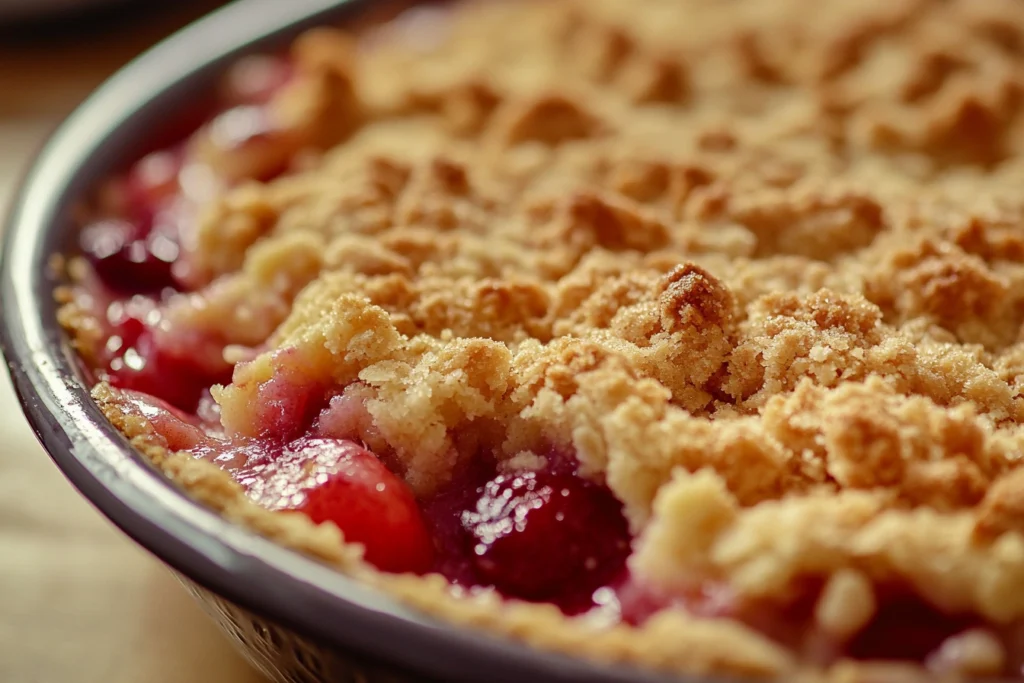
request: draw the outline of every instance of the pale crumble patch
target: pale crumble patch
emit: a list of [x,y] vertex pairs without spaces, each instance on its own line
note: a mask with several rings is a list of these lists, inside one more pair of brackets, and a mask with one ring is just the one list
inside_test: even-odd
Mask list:
[[[232,383],[213,389],[228,435],[258,437],[272,382],[320,383],[336,391],[325,431],[366,442],[423,497],[445,485],[458,465],[484,451],[507,469],[542,469],[551,453],[575,453],[582,476],[606,484],[621,502],[636,538],[629,568],[641,580],[669,592],[711,580],[753,600],[785,595],[808,578],[822,582],[813,617],[824,630],[845,640],[870,623],[884,598],[878,587],[899,586],[939,609],[975,614],[1001,627],[1024,619],[1024,479],[1018,466],[1024,444],[1024,201],[1024,122],[1024,9],[1002,0],[874,0],[852,3],[800,0],[715,2],[524,1],[460,5],[425,28],[409,17],[359,38],[326,29],[308,35],[293,48],[299,76],[272,102],[273,126],[262,143],[239,150],[208,145],[216,121],[195,137],[193,153],[235,184],[208,200],[183,245],[191,292],[166,302],[164,335],[215,339],[236,362]],[[206,504],[268,536],[319,557],[416,605],[465,624],[490,628],[550,648],[681,671],[795,676],[793,654],[737,620],[701,617],[668,607],[641,626],[592,630],[549,607],[501,602],[493,594],[454,597],[440,578],[389,577],[370,571],[333,528],[255,508],[225,472],[166,449],[141,417],[125,414],[102,384],[95,394],[109,417],[163,470]],[[948,638],[928,664],[971,676],[1002,668],[1009,654],[990,632],[977,628]],[[105,335],[96,300],[69,287],[60,316],[87,359]],[[834,681],[918,680],[919,668],[840,662],[826,675]],[[269,182],[250,180],[285,168],[288,172]]]
[[973,629],[948,639],[942,645],[936,653],[929,658],[928,666],[934,669],[950,670],[967,677],[989,677],[998,676],[1005,668],[1006,656],[1002,645],[993,634],[983,629]]
[[854,636],[869,623],[876,611],[876,600],[872,583],[866,576],[855,570],[841,570],[829,577],[815,606],[814,612],[815,620],[824,631],[843,641]]
[[[892,496],[882,492],[848,491],[818,491],[742,509],[725,487],[712,487],[707,475],[676,477],[659,495],[663,505],[674,509],[706,512],[671,518],[675,522],[669,529],[656,519],[638,540],[640,550],[634,557],[634,570],[656,581],[671,577],[695,576],[723,579],[746,596],[767,597],[784,594],[796,577],[832,576],[835,572],[853,567],[878,584],[908,585],[935,605],[954,613],[966,610],[976,611],[998,624],[1013,620],[1022,607],[1016,587],[1023,578],[1024,539],[1018,533],[1006,534],[991,542],[978,543],[974,534],[975,516],[969,512],[943,513],[929,508],[905,509],[892,506]],[[647,543],[646,532],[672,536],[660,543]]]
[[[644,534],[638,539],[630,561],[631,569],[661,588],[671,590],[700,580],[701,575],[712,571],[708,551],[717,535],[734,523],[737,511],[723,481],[710,470],[702,470],[692,475],[677,469],[673,482],[660,490],[653,506],[654,519],[647,525]],[[684,518],[688,520],[686,533],[679,533],[670,520]],[[679,572],[679,567],[689,567],[690,576]]]

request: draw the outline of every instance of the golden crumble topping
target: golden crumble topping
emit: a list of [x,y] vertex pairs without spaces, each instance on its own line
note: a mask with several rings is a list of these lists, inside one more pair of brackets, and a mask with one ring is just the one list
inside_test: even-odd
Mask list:
[[[273,100],[287,135],[242,152],[196,143],[194,153],[233,185],[205,201],[182,255],[194,291],[167,301],[165,334],[214,334],[235,366],[232,382],[212,389],[226,435],[259,436],[268,379],[329,383],[353,406],[345,432],[372,447],[422,498],[444,487],[461,465],[486,451],[510,468],[540,468],[553,451],[575,453],[582,476],[607,485],[623,506],[635,539],[629,572],[653,590],[671,594],[713,582],[754,605],[786,596],[807,580],[822,585],[810,618],[841,642],[872,621],[893,586],[938,609],[978,616],[984,624],[948,639],[926,665],[970,676],[1002,673],[1018,653],[992,634],[1024,620],[1024,398],[1024,118],[1024,5],[1010,0],[732,0],[516,0],[414,10],[356,39],[326,28],[304,36],[293,53],[303,77]],[[376,575],[339,550],[337,534],[264,522],[226,478],[207,501],[275,537],[294,543],[449,619],[495,628],[543,646],[682,671],[795,676],[795,654],[740,621],[669,607],[636,628],[565,618],[546,606],[504,603],[488,595],[451,599],[441,581]],[[842,662],[826,674],[842,681],[911,680],[912,669]],[[159,450],[160,438],[117,407],[117,399],[102,384],[97,394],[120,427]],[[220,482],[211,467],[164,453],[173,473],[196,472]],[[86,346],[96,332],[74,304],[63,312]],[[291,157],[290,171],[265,183],[249,179]]]

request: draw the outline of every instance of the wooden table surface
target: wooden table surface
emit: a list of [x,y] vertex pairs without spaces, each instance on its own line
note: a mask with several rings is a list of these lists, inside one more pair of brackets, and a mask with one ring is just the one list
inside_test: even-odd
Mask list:
[[[0,559],[0,682],[12,683],[261,683],[263,679],[246,666],[162,566],[120,533],[74,491],[37,445],[17,406],[5,372],[0,383]],[[0,30],[0,212],[7,205],[17,177],[44,137],[63,116],[107,75],[156,40],[212,7],[208,0],[136,3],[144,9],[121,8],[99,15],[80,17],[54,24]]]

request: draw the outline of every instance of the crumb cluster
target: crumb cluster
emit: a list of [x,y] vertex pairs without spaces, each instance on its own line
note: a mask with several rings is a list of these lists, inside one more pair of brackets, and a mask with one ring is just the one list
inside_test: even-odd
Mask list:
[[[232,383],[214,391],[227,434],[258,436],[266,408],[260,389],[272,377],[333,384],[349,399],[345,435],[365,441],[424,496],[446,483],[460,463],[486,452],[513,466],[537,465],[551,452],[574,452],[583,475],[606,483],[623,504],[637,541],[629,569],[648,584],[669,592],[713,580],[752,600],[784,595],[798,581],[814,578],[826,584],[814,616],[831,633],[852,633],[873,617],[877,587],[899,585],[944,611],[971,613],[1002,627],[1024,619],[1024,398],[1024,117],[1024,6],[1012,0],[738,0],[522,1],[417,10],[357,39],[324,29],[303,37],[295,56],[313,75],[279,97],[305,148],[288,173],[268,183],[242,182],[204,206],[185,256],[197,289],[168,303],[169,332],[214,334],[238,363]],[[667,610],[633,632],[621,625],[594,634],[537,606],[513,605],[492,626],[555,647],[683,670],[776,673],[792,667],[791,654],[738,623]],[[1002,669],[1006,653],[982,630],[962,635],[961,672],[985,674]],[[489,621],[467,601],[434,608],[462,621]],[[404,578],[376,578],[420,604],[440,597],[416,597]],[[225,156],[223,175],[264,161]]]

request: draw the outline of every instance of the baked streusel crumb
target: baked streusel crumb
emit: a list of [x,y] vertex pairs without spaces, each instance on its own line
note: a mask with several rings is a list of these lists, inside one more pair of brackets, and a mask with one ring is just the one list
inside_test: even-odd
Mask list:
[[[1024,399],[1024,119],[1024,5],[1014,0],[559,0],[512,0],[415,9],[356,35],[321,28],[298,39],[276,90],[221,114],[180,148],[170,180],[146,186],[175,216],[169,288],[113,287],[100,260],[74,262],[63,317],[100,380],[95,393],[108,415],[175,479],[216,509],[447,619],[500,631],[543,647],[675,671],[872,681],[916,680],[924,670],[960,676],[1021,675],[1024,608]],[[499,483],[571,467],[594,497],[609,492],[622,507],[625,567],[582,610],[518,589],[488,590],[497,580],[455,580],[447,570],[380,573],[329,523],[318,525],[252,493],[252,442],[305,439],[356,441],[403,481],[421,507],[449,498],[482,460]],[[102,192],[96,216],[125,216],[129,202],[122,184]],[[159,379],[179,372],[184,356],[199,380],[167,395]],[[128,357],[125,319],[146,327]],[[145,376],[146,348],[164,355],[160,372]],[[483,507],[461,512],[462,527],[479,529]],[[237,134],[258,113],[259,134]]]

